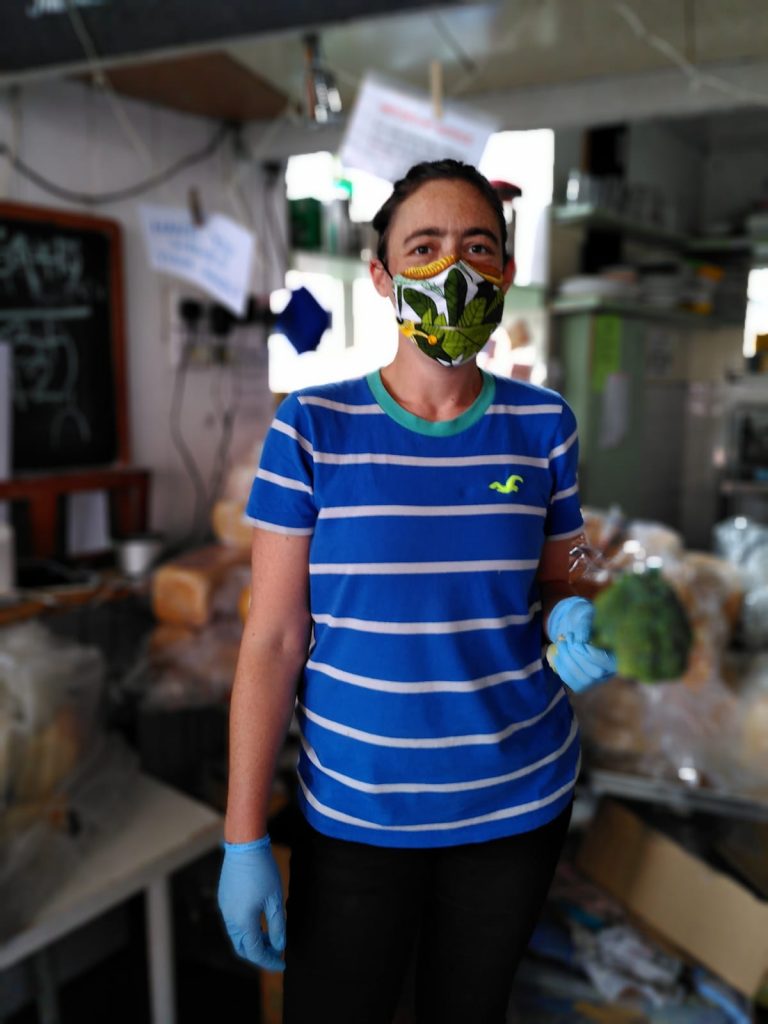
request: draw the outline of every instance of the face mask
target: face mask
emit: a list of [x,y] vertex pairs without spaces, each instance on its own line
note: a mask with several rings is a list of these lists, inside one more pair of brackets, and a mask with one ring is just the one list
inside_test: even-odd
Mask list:
[[426,354],[445,366],[458,366],[473,358],[484,346],[502,318],[503,306],[502,276],[478,270],[461,259],[445,257],[424,266],[410,268],[393,277],[394,294],[397,318],[402,333],[408,337]]

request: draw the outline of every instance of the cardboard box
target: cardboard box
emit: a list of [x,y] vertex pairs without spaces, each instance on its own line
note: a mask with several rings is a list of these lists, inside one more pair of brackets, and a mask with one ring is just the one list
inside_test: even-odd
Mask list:
[[645,823],[627,808],[613,801],[604,801],[587,831],[577,859],[580,870],[615,897],[631,914],[685,954],[704,965],[748,997],[755,997],[768,970],[768,902],[759,899],[738,882],[728,877]]

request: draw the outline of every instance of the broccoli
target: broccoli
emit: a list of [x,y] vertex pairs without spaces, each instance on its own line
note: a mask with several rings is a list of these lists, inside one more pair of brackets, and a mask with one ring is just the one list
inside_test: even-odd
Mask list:
[[645,682],[677,679],[685,672],[692,640],[692,631],[685,611],[674,590],[666,581],[658,569],[650,569],[640,573],[628,573],[594,599],[595,615],[591,643],[611,650],[616,654],[619,675]]

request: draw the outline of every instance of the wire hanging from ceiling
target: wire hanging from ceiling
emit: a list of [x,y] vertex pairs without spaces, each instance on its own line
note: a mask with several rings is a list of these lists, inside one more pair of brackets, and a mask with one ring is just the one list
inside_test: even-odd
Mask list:
[[117,122],[134,149],[142,158],[149,167],[155,167],[155,162],[148,148],[130,119],[123,105],[118,98],[108,78],[100,64],[100,56],[80,11],[72,0],[65,0],[68,17],[75,33],[85,54],[93,81],[105,96]]
[[768,105],[768,94],[741,87],[717,75],[702,71],[682,54],[671,42],[649,31],[634,9],[620,0],[615,0],[614,11],[624,19],[632,31],[650,47],[663,55],[685,75],[694,90],[708,88],[744,102],[759,105]]

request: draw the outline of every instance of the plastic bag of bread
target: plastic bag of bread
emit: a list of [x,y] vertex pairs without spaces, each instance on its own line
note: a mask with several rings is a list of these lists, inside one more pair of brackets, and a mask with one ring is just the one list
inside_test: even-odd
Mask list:
[[35,806],[50,799],[81,764],[99,730],[98,715],[105,671],[99,650],[59,640],[36,621],[0,629],[0,808],[21,804]]
[[[154,572],[151,585],[153,611],[158,620],[171,624],[201,628],[209,622],[213,614],[217,593],[233,575],[240,581],[242,577],[242,567],[249,564],[249,550],[237,546],[211,545],[194,550],[165,563]],[[242,585],[241,581],[231,601],[233,614],[236,614],[237,598]]]
[[201,630],[187,630],[160,624],[149,638],[146,660],[142,675],[142,706],[163,710],[212,704],[227,700],[232,687],[239,650],[242,629],[238,618],[216,619]]
[[739,729],[736,743],[743,766],[754,776],[768,800],[768,653],[733,652],[729,657],[727,666],[734,678],[734,684],[739,700]]
[[605,683],[570,696],[578,720],[586,757],[590,763],[615,770],[631,770],[639,765],[644,757],[650,756],[653,737],[646,732],[646,703],[642,686],[630,680],[615,677]]
[[723,653],[730,642],[739,621],[744,594],[743,581],[739,570],[723,558],[704,552],[685,552],[680,558],[666,562],[663,567],[664,575],[674,588],[687,613],[693,634],[693,644],[686,672],[682,678],[684,683],[694,689],[704,685],[712,678],[720,674]]

